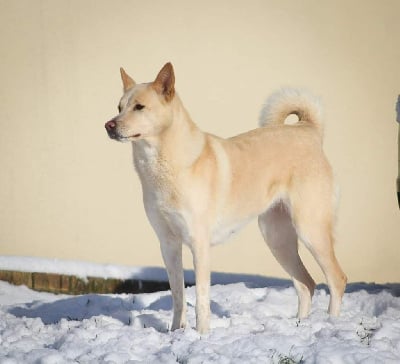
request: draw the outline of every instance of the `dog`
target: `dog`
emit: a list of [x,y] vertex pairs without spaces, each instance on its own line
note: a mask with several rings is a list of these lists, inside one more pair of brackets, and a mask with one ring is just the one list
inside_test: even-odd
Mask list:
[[[175,75],[172,63],[166,63],[153,82],[137,84],[124,70],[120,69],[124,92],[119,104],[119,114],[104,125],[109,137],[121,142],[132,142],[134,165],[142,185],[144,207],[149,220],[158,237],[170,284],[173,301],[172,331],[186,326],[186,306],[182,260],[182,245],[186,244],[192,252],[196,281],[196,328],[201,335],[209,331],[210,311],[210,246],[224,241],[256,216],[263,237],[275,257],[292,279],[298,295],[298,319],[307,317],[310,311],[315,282],[306,269],[298,253],[298,238],[309,249],[324,273],[330,290],[329,313],[336,317],[339,313],[347,279],[334,254],[334,232],[336,196],[331,167],[324,154],[322,146],[323,128],[320,119],[320,107],[315,98],[306,92],[295,89],[284,89],[272,95],[262,109],[259,128],[225,139],[201,131],[192,120],[175,90]],[[298,115],[298,122],[292,125],[285,124],[285,119],[292,114]]]

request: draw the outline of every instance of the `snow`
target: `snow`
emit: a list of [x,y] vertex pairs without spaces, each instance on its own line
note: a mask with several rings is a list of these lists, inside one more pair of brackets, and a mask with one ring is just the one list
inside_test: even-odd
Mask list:
[[[195,331],[195,292],[193,286],[186,289],[188,305],[188,328],[169,333],[172,303],[170,291],[147,294],[89,295],[73,296],[34,292],[23,286],[16,287],[0,281],[0,364],[23,363],[58,364],[73,363],[292,363],[400,363],[400,285],[350,284],[344,298],[341,317],[335,319],[326,314],[329,296],[323,285],[316,290],[310,317],[299,322],[295,317],[297,301],[295,290],[287,281],[264,278],[260,286],[260,281],[214,285],[211,289],[211,302],[212,316],[210,333],[202,336]],[[84,263],[78,268],[83,276],[89,276],[85,270]],[[227,273],[222,279],[229,281]],[[139,267],[135,272],[140,275]],[[248,281],[251,276],[244,276]]]

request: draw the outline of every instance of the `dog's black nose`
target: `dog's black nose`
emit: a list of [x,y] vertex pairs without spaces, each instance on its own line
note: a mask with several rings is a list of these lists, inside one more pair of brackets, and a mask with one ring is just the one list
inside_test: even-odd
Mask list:
[[116,125],[115,121],[111,120],[109,121],[105,124],[106,131],[107,130],[109,132],[113,130],[116,126]]

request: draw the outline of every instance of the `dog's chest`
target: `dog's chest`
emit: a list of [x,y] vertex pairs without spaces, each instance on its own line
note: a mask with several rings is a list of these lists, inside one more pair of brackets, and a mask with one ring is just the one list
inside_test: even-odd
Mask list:
[[157,155],[148,153],[145,158],[135,157],[135,166],[141,181],[143,192],[145,205],[150,205],[160,210],[168,210],[176,204],[177,197],[177,193],[175,185],[173,172],[169,165]]
[[152,148],[147,148],[143,150],[135,151],[134,156],[134,164],[141,181],[143,193],[143,201],[147,216],[152,226],[159,236],[165,237],[165,235],[172,234],[174,238],[178,238],[185,243],[189,241],[188,214],[183,211],[182,207],[181,194],[177,182],[178,178],[169,164]]
[[159,189],[147,189],[143,188],[144,198],[144,205],[147,216],[153,228],[161,239],[161,240],[170,239],[177,240],[187,245],[191,245],[192,239],[192,221],[193,221],[191,212],[178,207],[179,205],[175,192],[167,188]]

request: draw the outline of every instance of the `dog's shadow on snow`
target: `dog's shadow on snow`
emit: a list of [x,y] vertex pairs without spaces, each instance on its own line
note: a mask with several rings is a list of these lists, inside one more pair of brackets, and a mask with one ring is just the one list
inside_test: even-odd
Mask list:
[[80,321],[102,315],[114,318],[126,324],[131,323],[131,311],[138,308],[132,298],[130,300],[114,296],[91,294],[79,296],[72,296],[69,298],[63,298],[53,302],[43,303],[35,301],[19,307],[13,307],[8,312],[18,317],[39,318],[46,324],[53,324],[57,323],[63,319]]
[[[160,319],[156,313],[160,311],[169,311],[169,316],[172,316],[172,298],[170,293],[165,292],[160,295],[154,293],[154,301],[150,300],[148,295],[132,295],[120,296],[93,294],[63,298],[57,301],[44,303],[36,301],[19,306],[10,308],[8,312],[17,317],[40,318],[44,324],[56,324],[64,319],[70,321],[81,321],[98,316],[110,317],[119,321],[126,325],[131,325],[136,327],[145,328],[152,327],[158,331],[163,332],[167,332],[170,319]],[[217,303],[211,300],[211,309],[213,313],[220,317],[229,317],[229,313],[224,308]]]

